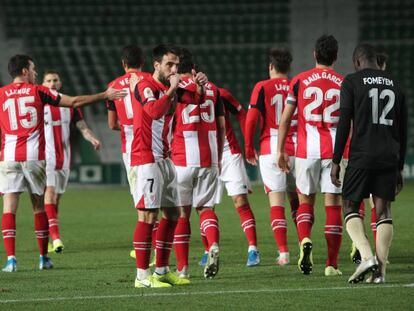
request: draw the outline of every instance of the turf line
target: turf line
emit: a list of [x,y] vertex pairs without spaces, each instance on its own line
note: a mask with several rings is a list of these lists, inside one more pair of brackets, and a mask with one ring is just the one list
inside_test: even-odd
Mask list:
[[10,299],[0,300],[0,304],[22,303],[31,302],[55,302],[60,301],[83,300],[119,299],[125,298],[144,297],[154,297],[185,296],[208,295],[244,294],[247,293],[274,293],[299,292],[308,292],[334,290],[353,290],[374,289],[397,288],[410,288],[414,287],[414,283],[411,284],[395,284],[371,285],[340,287],[303,288],[270,289],[248,290],[213,291],[183,292],[165,293],[159,292],[118,295],[108,295],[86,296],[61,297],[45,298],[19,299]]

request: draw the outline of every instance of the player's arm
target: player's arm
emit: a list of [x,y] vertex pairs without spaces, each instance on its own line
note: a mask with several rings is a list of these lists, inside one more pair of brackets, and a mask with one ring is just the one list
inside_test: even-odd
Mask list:
[[108,100],[110,101],[122,98],[126,96],[127,92],[123,90],[119,90],[109,87],[106,91],[99,93],[90,95],[70,96],[61,94],[61,99],[59,105],[60,106],[72,108],[77,108],[97,102]]
[[396,192],[397,194],[402,190],[403,186],[403,179],[402,172],[404,168],[407,147],[408,127],[408,115],[406,103],[404,94],[402,97],[401,111],[400,120],[401,120],[400,125],[399,131],[400,145],[400,149],[398,169],[399,173],[398,174],[397,187]]
[[107,102],[107,106],[108,116],[107,114],[108,122],[108,127],[112,130],[120,130],[121,128],[119,122],[115,104],[113,101],[109,101]]
[[217,133],[218,153],[218,157],[219,165],[220,165],[222,157],[225,139],[226,132],[225,125],[225,120],[223,102],[218,92],[215,110],[216,119]]
[[278,152],[277,158],[277,162],[279,167],[282,171],[287,172],[290,170],[290,166],[289,157],[285,150],[285,146],[286,140],[291,124],[292,119],[295,112],[297,108],[297,97],[298,99],[300,80],[295,78],[291,82],[289,89],[290,89],[282,115],[281,119],[279,123],[277,152]]
[[232,94],[228,92],[227,97],[227,99],[223,97],[222,96],[224,107],[225,105],[226,110],[230,112],[231,114],[235,116],[239,124],[239,126],[242,132],[243,137],[245,137],[245,125],[247,113],[243,106],[240,103]]
[[131,74],[130,85],[135,85],[135,88],[133,92],[135,99],[139,101],[143,106],[143,110],[154,120],[160,119],[162,117],[167,114],[171,106],[176,100],[176,93],[178,88],[178,84],[180,80],[180,77],[177,73],[169,77],[170,86],[166,93],[160,99],[156,99],[154,95],[154,91],[151,86],[146,83],[145,80],[141,82],[136,82],[135,80],[137,76],[135,74]]
[[345,78],[342,84],[340,94],[340,114],[336,133],[334,150],[332,162],[331,175],[331,180],[334,185],[338,187],[342,184],[339,179],[340,168],[339,164],[340,164],[349,136],[351,127],[351,121],[353,117],[353,113],[354,97],[352,85],[350,81]]
[[[252,96],[246,118],[245,125],[245,157],[247,162],[252,165],[257,165],[258,156],[256,151],[254,147],[254,135],[255,131],[260,115],[260,113],[264,111],[264,107],[265,97],[264,90],[265,89],[261,88],[256,97],[255,94],[255,90],[253,91]],[[254,97],[258,98],[254,102]]]
[[99,150],[101,146],[101,142],[99,140],[93,132],[88,126],[83,118],[81,111],[79,109],[75,109],[74,112],[73,120],[76,126],[80,131],[84,139],[90,142],[94,148],[95,150]]
[[279,124],[278,135],[278,148],[277,146],[278,153],[278,157],[277,161],[279,167],[282,171],[287,172],[290,170],[290,166],[289,157],[285,150],[285,146],[287,135],[288,135],[292,119],[296,109],[296,101],[291,101],[287,100],[287,103],[282,114],[281,120]]

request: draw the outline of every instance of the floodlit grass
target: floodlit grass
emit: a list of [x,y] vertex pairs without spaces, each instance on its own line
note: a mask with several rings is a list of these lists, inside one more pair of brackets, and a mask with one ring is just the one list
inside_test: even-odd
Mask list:
[[[246,268],[247,245],[239,223],[238,216],[227,196],[217,210],[221,231],[220,273],[214,280],[204,280],[201,267],[197,264],[202,253],[197,215],[192,216],[192,236],[190,254],[190,270],[192,285],[160,290],[149,289],[139,290],[134,288],[135,264],[128,254],[132,246],[132,236],[136,220],[136,213],[126,189],[70,190],[64,195],[60,209],[61,234],[66,249],[62,255],[51,254],[56,268],[50,271],[39,271],[37,249],[33,227],[33,221],[27,194],[22,195],[17,220],[17,245],[18,273],[0,273],[0,310],[118,310],[123,309],[146,310],[266,310],[343,310],[368,310],[411,309],[414,303],[414,288],[405,285],[414,283],[414,255],[412,222],[414,218],[414,184],[409,183],[393,205],[393,215],[395,227],[386,284],[377,286],[363,284],[359,285],[348,285],[347,280],[356,267],[349,260],[350,241],[344,232],[339,264],[344,276],[327,278],[323,274],[326,255],[326,244],[323,233],[324,209],[319,200],[316,209],[316,220],[312,236],[314,244],[314,273],[309,276],[300,275],[296,263],[298,251],[296,234],[290,217],[288,232],[292,264],[286,267],[275,266],[276,249],[269,223],[269,210],[266,196],[259,186],[249,198],[256,217],[262,264],[258,267]],[[370,212],[367,207],[367,228],[370,239],[369,218]],[[5,253],[1,251],[2,261],[5,262]]]

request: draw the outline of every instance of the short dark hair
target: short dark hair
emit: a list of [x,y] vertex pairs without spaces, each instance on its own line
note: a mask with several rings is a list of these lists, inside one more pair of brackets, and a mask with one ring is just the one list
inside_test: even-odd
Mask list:
[[169,44],[161,44],[153,48],[152,54],[152,58],[153,62],[161,62],[163,58],[163,56],[169,54],[167,53],[171,53],[178,56],[180,55],[180,49],[177,47],[173,45]]
[[183,73],[191,73],[192,70],[195,69],[195,65],[193,60],[193,56],[191,52],[187,49],[186,48],[182,48],[179,56],[180,60],[180,63],[178,69],[178,73],[182,74]]
[[31,56],[18,54],[11,57],[8,64],[8,71],[10,75],[13,79],[18,76],[21,75],[24,68],[29,69],[30,64],[29,61],[33,61],[34,60],[30,57]]
[[338,43],[334,36],[330,35],[323,35],[319,38],[318,38],[315,44],[315,55],[317,63],[322,65],[331,66],[337,58],[338,48]]
[[128,68],[140,68],[143,66],[144,62],[144,55],[142,49],[136,45],[128,45],[123,48],[122,51],[121,55],[121,59]]
[[377,62],[379,67],[383,67],[384,64],[388,62],[389,56],[387,52],[386,52],[384,48],[380,47],[378,48],[377,49]]
[[290,66],[292,61],[292,55],[290,51],[284,48],[271,48],[268,53],[269,63],[273,65],[273,66],[278,72],[286,74],[290,70]]
[[55,74],[59,76],[60,76],[60,73],[57,71],[52,69],[51,71],[51,69],[47,69],[43,74],[43,79],[47,76],[45,75],[51,74]]
[[368,43],[361,43],[355,47],[353,54],[353,59],[354,63],[358,60],[364,60],[373,63],[373,64],[377,64],[377,52],[374,46]]

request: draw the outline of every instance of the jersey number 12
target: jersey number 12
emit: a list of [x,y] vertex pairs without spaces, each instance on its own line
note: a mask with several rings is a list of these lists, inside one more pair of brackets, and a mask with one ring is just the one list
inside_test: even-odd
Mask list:
[[[373,124],[379,124],[383,125],[392,126],[394,120],[386,118],[387,114],[391,111],[394,106],[395,102],[395,95],[393,91],[389,89],[383,89],[380,93],[378,97],[378,88],[373,88],[369,90],[369,96],[372,100],[372,116]],[[379,103],[378,105],[379,99],[384,100],[387,96],[388,100],[382,111],[379,116]]]

